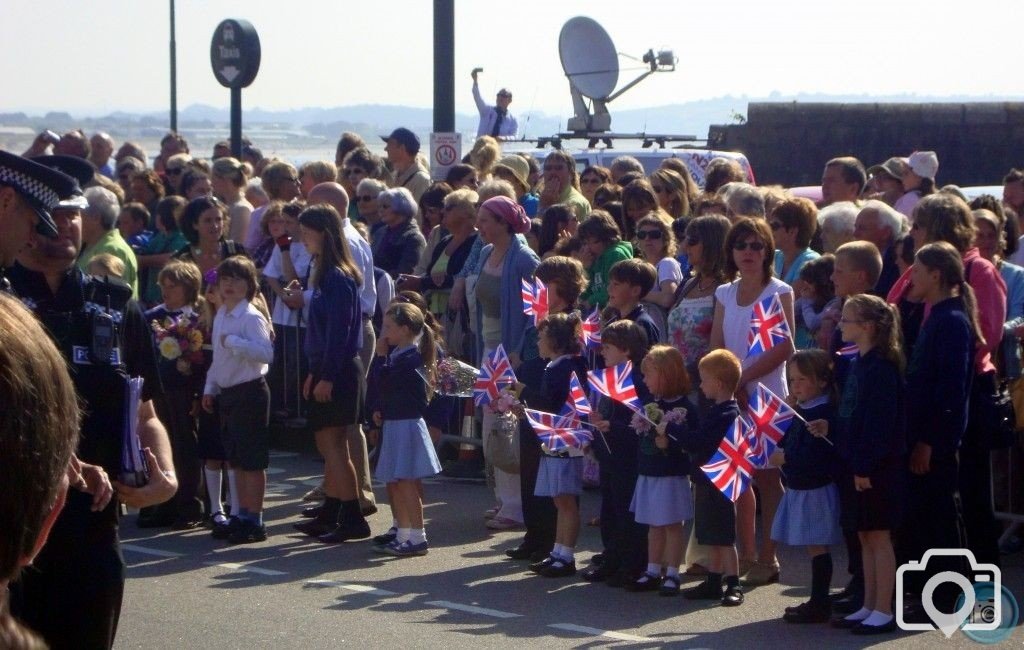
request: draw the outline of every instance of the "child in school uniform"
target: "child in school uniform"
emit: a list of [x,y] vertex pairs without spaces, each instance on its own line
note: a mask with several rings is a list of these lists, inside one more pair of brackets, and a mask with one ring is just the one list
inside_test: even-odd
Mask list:
[[217,267],[219,292],[223,302],[214,320],[213,331],[213,361],[208,373],[202,401],[203,409],[211,413],[217,396],[221,427],[229,462],[236,469],[240,508],[232,530],[228,531],[227,541],[233,544],[258,542],[267,539],[262,514],[269,454],[269,390],[264,378],[273,359],[273,345],[269,319],[252,304],[259,289],[256,269],[250,259],[235,255],[225,260]]
[[[700,389],[712,403],[703,414],[696,429],[690,430],[684,426],[663,421],[657,425],[658,434],[673,435],[679,439],[683,448],[691,454],[691,474],[694,492],[694,517],[695,535],[698,543],[710,547],[711,566],[703,582],[682,592],[687,599],[700,600],[719,600],[723,606],[737,606],[743,603],[744,595],[739,583],[736,546],[736,514],[733,502],[720,491],[700,468],[710,460],[739,415],[739,408],[734,396],[740,380],[742,369],[739,359],[726,349],[717,349],[708,353],[699,361]],[[723,577],[726,589],[723,594]]]
[[[623,586],[637,579],[646,567],[647,526],[637,522],[630,507],[637,480],[638,437],[631,427],[632,410],[620,403],[600,396],[593,405],[591,420],[596,429],[592,448],[600,463],[601,485],[601,534],[604,550],[594,564],[582,574],[586,581],[605,581],[612,586]],[[603,329],[601,352],[606,368],[629,361],[633,363],[632,380],[641,403],[650,399],[640,368],[640,363],[647,351],[647,337],[637,324],[626,319],[609,324]]]
[[654,266],[642,260],[634,259],[626,259],[613,264],[608,274],[607,294],[608,298],[606,316],[609,321],[627,320],[637,323],[643,330],[647,338],[647,346],[649,347],[661,342],[662,332],[640,301],[651,289],[657,281],[657,271]]
[[[889,633],[897,629],[892,607],[896,568],[891,532],[899,526],[906,489],[904,477],[906,448],[904,403],[903,358],[899,336],[899,319],[895,308],[876,296],[860,294],[847,299],[839,325],[844,342],[856,344],[858,353],[851,363],[838,406],[834,441],[841,461],[839,487],[843,529],[856,530],[861,546],[864,571],[864,595],[862,608],[846,617],[833,619],[833,625],[863,635]],[[828,428],[819,425],[818,433]]]
[[787,490],[776,513],[771,533],[774,540],[780,543],[805,547],[811,560],[811,595],[809,601],[786,609],[783,619],[790,623],[812,623],[827,622],[831,617],[829,590],[833,569],[829,546],[842,543],[842,531],[839,524],[839,499],[834,477],[836,460],[834,447],[829,440],[815,436],[807,423],[822,421],[834,424],[835,410],[831,360],[827,352],[820,350],[800,350],[790,359],[787,370],[791,396],[797,401],[795,409],[801,419],[795,418],[770,460],[771,464],[782,467]]
[[[572,448],[565,451],[553,451],[541,445],[542,454],[539,460],[535,491],[536,496],[551,497],[557,510],[555,543],[549,557],[530,566],[535,572],[545,577],[561,577],[574,575],[576,571],[575,550],[580,524],[578,499],[582,491],[582,473],[585,450]],[[586,380],[586,363],[581,354],[581,319],[577,313],[550,314],[538,324],[538,347],[541,357],[549,359],[542,378],[540,393],[532,406],[539,410],[557,414],[566,402],[569,392],[569,384],[573,373]]]
[[436,349],[433,333],[426,324],[424,313],[411,303],[395,302],[385,312],[381,334],[388,344],[395,346],[381,371],[379,409],[374,415],[375,422],[382,426],[380,455],[376,470],[377,478],[389,485],[393,512],[398,525],[395,539],[385,544],[376,546],[375,551],[399,557],[421,556],[429,553],[424,524],[420,479],[439,474],[441,468],[424,418],[432,392]]
[[[678,436],[659,435],[649,423],[640,420],[639,435],[638,479],[631,506],[638,523],[648,524],[648,562],[646,571],[626,588],[631,591],[659,591],[662,596],[677,596],[680,588],[679,568],[685,551],[686,542],[683,533],[683,522],[693,517],[693,501],[689,478],[690,468],[689,455],[683,450]],[[697,421],[697,409],[687,397],[692,387],[681,353],[672,346],[656,345],[646,355],[641,365],[644,381],[651,394],[653,402],[662,413],[661,420],[685,425],[687,429],[695,428]]]

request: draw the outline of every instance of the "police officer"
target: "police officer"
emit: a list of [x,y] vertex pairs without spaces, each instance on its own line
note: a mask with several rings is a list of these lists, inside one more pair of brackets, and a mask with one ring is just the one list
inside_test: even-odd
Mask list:
[[[177,486],[166,432],[155,415],[152,399],[161,392],[152,339],[139,305],[131,300],[131,288],[120,281],[86,277],[75,265],[81,246],[81,210],[87,205],[80,196],[58,202],[52,212],[55,237],[33,236],[7,274],[13,290],[40,319],[68,361],[77,392],[85,408],[77,457],[100,466],[112,477],[123,478],[122,447],[128,423],[128,377],[143,377],[137,425],[148,467],[148,483],[138,488],[114,482],[119,500],[134,508],[161,503],[172,497]],[[35,567],[12,587],[12,611],[54,647],[111,648],[120,612],[124,583],[124,565],[118,538],[118,509],[115,501],[104,505],[85,492],[71,492],[45,548],[35,561]],[[79,176],[74,167],[62,167]],[[93,171],[82,169],[80,178]]]

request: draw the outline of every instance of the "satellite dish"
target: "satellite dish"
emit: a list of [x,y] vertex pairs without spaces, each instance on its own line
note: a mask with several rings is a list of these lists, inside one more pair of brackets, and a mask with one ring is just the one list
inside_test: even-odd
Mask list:
[[571,84],[584,96],[597,99],[604,99],[612,93],[617,85],[619,68],[617,52],[609,35],[600,24],[590,18],[581,16],[572,18],[562,27],[559,38],[559,51],[562,67]]
[[[569,80],[575,115],[568,123],[568,130],[580,133],[602,133],[609,130],[611,117],[607,110],[608,103],[653,73],[674,70],[677,59],[671,51],[659,51],[656,55],[652,49],[643,55],[642,61],[649,69],[615,93],[619,71],[618,54],[609,35],[599,23],[588,17],[577,16],[564,23],[559,36],[559,51],[562,67]],[[588,104],[585,98],[590,98],[593,109]]]

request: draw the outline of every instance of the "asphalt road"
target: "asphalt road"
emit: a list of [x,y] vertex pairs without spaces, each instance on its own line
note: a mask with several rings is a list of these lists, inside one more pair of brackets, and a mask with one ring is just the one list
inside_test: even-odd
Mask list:
[[[129,576],[116,646],[120,648],[366,648],[471,648],[510,647],[579,648],[615,646],[710,648],[856,648],[875,646],[934,649],[978,646],[959,631],[948,641],[938,632],[897,634],[867,639],[821,625],[797,626],[781,622],[782,609],[807,598],[810,565],[801,549],[781,549],[782,583],[748,590],[745,605],[732,609],[648,593],[636,594],[575,578],[545,579],[528,572],[524,564],[504,559],[502,550],[517,543],[520,532],[488,532],[481,513],[493,504],[491,494],[482,483],[437,478],[426,482],[429,556],[398,559],[373,554],[367,541],[327,547],[292,530],[303,493],[317,483],[322,464],[310,455],[292,452],[272,453],[267,504],[269,538],[265,543],[235,547],[210,538],[207,530],[184,532],[138,530],[130,514],[121,527]],[[1014,593],[1024,595],[1024,557],[1009,558],[1003,580]],[[578,555],[581,567],[600,544],[597,528],[583,526]],[[380,486],[381,511],[370,519],[374,532],[384,532],[391,520]],[[582,500],[585,518],[598,511],[598,495],[588,492]],[[845,581],[845,558],[836,553],[835,588]],[[1018,627],[1008,644],[1021,645],[1024,635]]]

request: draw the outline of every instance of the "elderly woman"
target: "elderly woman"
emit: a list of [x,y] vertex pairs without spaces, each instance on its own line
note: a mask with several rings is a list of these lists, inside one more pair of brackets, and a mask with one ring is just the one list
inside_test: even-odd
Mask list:
[[[346,154],[338,169],[339,182],[350,196],[355,196],[357,188],[360,182],[366,178],[381,180],[386,178],[387,172],[382,159],[363,146],[354,149]],[[351,202],[349,210],[349,218],[358,218],[359,214],[355,210],[355,202]]]
[[584,169],[580,175],[580,184],[581,192],[593,208],[599,207],[595,202],[594,195],[598,187],[612,182],[611,172],[608,168],[597,165],[589,165]]
[[223,157],[213,161],[212,168],[211,183],[214,195],[228,206],[229,226],[229,239],[238,240],[243,239],[248,231],[249,221],[254,207],[245,199],[243,191],[248,181],[243,163],[232,157]]
[[[282,161],[275,161],[266,165],[262,172],[262,187],[271,201],[276,200],[288,202],[299,196],[299,180],[296,168],[289,163]],[[265,210],[266,206],[251,213],[244,243],[249,250],[255,249],[261,242],[263,238],[261,231],[262,215],[261,210]]]
[[373,232],[372,251],[374,264],[396,279],[402,274],[412,274],[426,247],[426,242],[415,219],[417,212],[416,202],[411,192],[404,188],[395,188],[383,191],[377,198],[382,226]]
[[768,219],[775,240],[774,267],[775,276],[781,279],[787,284],[793,287],[799,278],[800,270],[806,262],[820,256],[810,248],[810,243],[818,226],[816,206],[809,199],[795,197],[783,201],[772,211]]
[[425,272],[420,275],[403,275],[398,278],[398,286],[401,291],[410,290],[428,293],[428,307],[442,323],[456,274],[462,269],[477,238],[475,223],[478,195],[472,189],[464,188],[447,194],[443,199],[443,214],[441,224],[446,234],[430,253]]
[[[976,298],[979,325],[984,341],[977,344],[973,367],[972,402],[981,403],[985,394],[995,392],[995,367],[991,359],[1000,346],[1007,309],[1007,289],[998,269],[974,247],[975,230],[969,206],[955,196],[942,192],[923,197],[914,208],[911,233],[916,250],[929,243],[945,240],[961,253],[966,280],[973,290]],[[968,419],[968,427],[961,443],[959,481],[968,547],[980,562],[998,562],[998,527],[995,520],[991,500],[990,432],[979,421],[978,415],[973,409]],[[922,323],[927,315],[925,305],[911,299],[911,284],[914,271],[912,266],[896,283],[889,293],[888,301],[899,306],[905,349],[913,350]]]
[[192,156],[187,153],[179,153],[170,157],[165,164],[164,175],[166,179],[167,194],[182,195],[181,189],[181,182],[186,171],[191,168]]
[[855,240],[855,226],[859,209],[855,203],[847,201],[835,202],[819,210],[817,219],[821,234],[823,253],[835,253],[836,249],[843,244]]
[[384,181],[371,178],[365,178],[359,182],[352,203],[357,206],[357,220],[366,223],[371,242],[379,229],[385,227],[380,218],[380,208],[378,199],[381,193],[389,189]]
[[225,232],[227,214],[226,205],[213,197],[205,196],[194,199],[187,204],[181,216],[181,230],[190,244],[179,251],[174,258],[194,262],[203,273],[216,268],[224,259],[236,255],[246,255],[246,249],[227,237]]
[[650,174],[648,179],[660,207],[674,219],[690,216],[692,203],[696,197],[696,186],[687,171],[685,178],[674,171],[664,168],[659,168]]
[[[532,281],[534,272],[540,262],[535,253],[514,235],[528,232],[531,223],[522,207],[510,198],[498,196],[485,201],[477,212],[477,226],[481,240],[485,245],[480,256],[481,266],[479,279],[476,285],[478,347],[488,357],[500,343],[504,347],[514,368],[519,366],[524,335],[528,322],[522,307],[521,284],[524,279]],[[518,474],[511,474],[495,467],[495,493],[500,505],[487,525],[492,529],[508,529],[522,525],[523,517]],[[490,454],[487,443],[494,415],[484,409],[483,421],[485,458]]]

